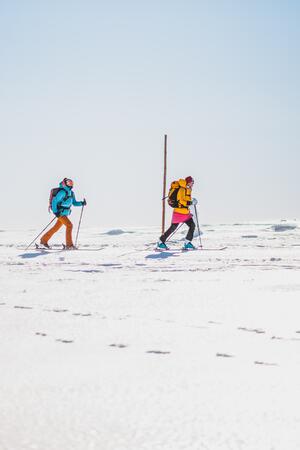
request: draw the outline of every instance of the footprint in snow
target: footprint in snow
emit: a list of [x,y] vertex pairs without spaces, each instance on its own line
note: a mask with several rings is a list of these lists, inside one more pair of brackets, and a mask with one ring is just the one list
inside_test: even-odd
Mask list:
[[118,348],[125,348],[128,346],[124,344],[111,344],[108,346]]
[[253,328],[241,327],[236,328],[239,330],[251,332],[254,332],[258,334],[265,334],[265,331],[261,329],[257,328]]
[[92,314],[90,313],[74,313],[71,315],[76,316],[80,316],[85,317],[92,316]]
[[146,353],[153,354],[158,354],[163,355],[172,353],[170,351],[166,351],[154,350],[149,350],[147,351],[146,352]]
[[47,334],[42,332],[36,332],[35,335],[44,337],[48,335]]
[[14,308],[17,309],[33,309],[33,307],[29,306],[25,306],[15,305]]
[[84,270],[78,269],[73,269],[71,270],[71,269],[67,271],[74,272],[89,273],[93,274],[94,273],[104,273],[104,271],[103,270],[91,269]]
[[56,339],[57,342],[66,343],[73,343],[74,341],[75,340],[60,339]]
[[67,309],[58,309],[60,308],[51,310],[50,311],[59,313],[63,312],[67,312],[69,310]]
[[219,357],[230,358],[234,357],[234,355],[225,353],[216,353],[216,356]]
[[278,364],[276,363],[270,363],[262,361],[254,361],[254,364],[259,365],[274,366],[278,366]]

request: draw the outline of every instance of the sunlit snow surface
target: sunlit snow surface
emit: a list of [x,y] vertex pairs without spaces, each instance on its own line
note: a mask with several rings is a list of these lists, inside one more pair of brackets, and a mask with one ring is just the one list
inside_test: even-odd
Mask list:
[[[207,250],[184,253],[179,251],[184,235],[179,232],[167,253],[155,253],[153,248],[159,233],[159,229],[83,229],[79,238],[81,252],[23,250],[39,230],[0,231],[0,351],[1,359],[0,382],[0,450],[7,450],[300,450],[300,231],[296,222],[270,223],[203,226],[202,246],[213,249],[228,246],[224,251]],[[57,245],[64,239],[61,233],[53,240]]]

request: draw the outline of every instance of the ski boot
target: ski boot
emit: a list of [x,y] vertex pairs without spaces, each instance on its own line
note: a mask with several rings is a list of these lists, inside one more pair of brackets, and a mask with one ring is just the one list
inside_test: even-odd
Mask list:
[[161,241],[158,241],[157,243],[156,250],[161,251],[165,250],[169,250],[169,249],[165,243]]
[[67,245],[63,245],[63,249],[66,250],[78,250],[78,248],[74,245],[73,244],[68,246]]
[[51,248],[48,244],[49,243],[44,243],[40,241],[40,243],[38,244],[36,244],[36,248],[39,249],[46,249],[44,250],[48,249],[52,249]]
[[191,241],[185,240],[184,246],[183,246],[182,250],[187,251],[192,250],[196,250],[195,246],[193,245]]

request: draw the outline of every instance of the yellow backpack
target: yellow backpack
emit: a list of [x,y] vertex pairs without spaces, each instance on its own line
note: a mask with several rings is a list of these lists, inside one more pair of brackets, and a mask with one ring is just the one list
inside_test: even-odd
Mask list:
[[173,181],[171,184],[168,195],[168,204],[173,208],[177,208],[179,207],[179,203],[177,199],[177,195],[180,188],[179,182],[177,181]]

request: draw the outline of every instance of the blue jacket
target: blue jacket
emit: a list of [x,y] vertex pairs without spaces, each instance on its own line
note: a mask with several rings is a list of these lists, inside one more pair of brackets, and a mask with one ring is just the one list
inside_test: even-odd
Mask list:
[[57,194],[52,200],[52,202],[51,207],[54,214],[59,214],[59,216],[67,216],[71,214],[71,207],[72,205],[77,206],[82,206],[84,202],[80,201],[76,201],[76,199],[74,193],[71,188],[67,186],[63,186],[61,182],[60,185],[61,189]]

